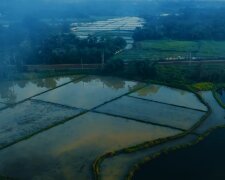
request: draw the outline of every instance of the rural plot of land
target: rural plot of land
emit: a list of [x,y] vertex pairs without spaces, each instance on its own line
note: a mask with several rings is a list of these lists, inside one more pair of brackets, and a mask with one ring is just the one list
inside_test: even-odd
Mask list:
[[192,59],[194,60],[197,58],[212,58],[210,59],[217,58],[224,58],[225,56],[225,41],[186,41],[166,40],[145,40],[147,41],[142,41],[135,43],[135,45],[132,49],[121,52],[123,53],[118,54],[113,58],[117,59],[120,58],[124,60],[124,61],[149,60],[188,60]]
[[129,92],[134,89],[142,86],[144,84],[136,82],[126,81],[118,78],[104,77],[90,76],[76,82],[68,84],[68,85],[61,87],[49,92],[36,97],[34,99],[51,102],[54,103],[61,104],[73,107],[81,108],[86,109],[91,109],[106,102],[118,97]]
[[10,81],[0,82],[0,102],[12,104],[15,103],[22,101],[35,95],[43,92],[47,90],[55,88],[58,86],[71,81],[80,77],[81,76],[73,76],[69,77],[49,78],[38,79],[28,80]]
[[92,164],[95,159],[104,153],[139,144],[144,142],[176,135],[182,132],[181,131],[168,128],[145,124],[124,119],[90,112],[66,123],[39,134],[29,139],[16,144],[0,152],[0,174],[23,179],[78,179],[87,180],[91,179]]
[[131,97],[123,97],[119,99],[98,108],[96,111],[109,114],[116,115],[129,118],[157,124],[162,125],[169,126],[186,130],[190,129],[190,128],[198,122],[201,117],[205,114],[204,112],[188,109],[172,106],[160,103],[153,102],[139,99]]
[[187,108],[194,109],[202,111],[207,111],[207,107],[202,103],[199,100],[196,96],[196,95],[187,91],[172,88],[164,86],[156,85],[149,85],[149,86],[142,89],[130,95],[134,97],[143,98],[149,100],[170,104],[177,106],[185,107]]
[[0,111],[0,148],[7,146],[19,140],[29,136],[38,132],[44,129],[61,122],[82,112],[81,110],[73,108],[66,108],[62,106],[58,106],[47,103],[30,101],[25,102],[17,105],[11,108],[8,108],[4,110]]

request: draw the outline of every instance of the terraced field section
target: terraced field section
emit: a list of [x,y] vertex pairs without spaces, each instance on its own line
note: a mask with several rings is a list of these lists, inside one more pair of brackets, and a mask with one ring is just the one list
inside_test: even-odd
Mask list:
[[[167,141],[167,142],[159,144],[149,148],[144,148],[138,151],[125,151],[116,155],[108,156],[110,157],[104,159],[100,166],[101,170],[99,176],[102,179],[117,180],[121,180],[127,177],[140,180],[155,179],[176,179],[200,179],[204,177],[204,179],[218,179],[215,177],[222,177],[223,173],[217,174],[218,171],[222,172],[223,160],[218,160],[219,156],[223,157],[221,154],[224,146],[223,139],[224,130],[220,130],[214,133],[213,138],[207,139],[196,147],[194,146],[199,139],[202,139],[202,135],[219,127],[225,127],[225,111],[217,102],[211,91],[200,92],[200,93],[204,100],[211,108],[211,112],[207,118],[191,134]],[[215,155],[218,149],[216,148],[221,146],[222,150],[218,152],[220,155],[215,157]],[[195,166],[199,168],[191,169],[191,174],[189,170],[189,166]],[[178,150],[190,146],[187,150]],[[203,175],[206,170],[208,175],[207,177]],[[214,162],[220,161],[219,165]],[[208,163],[201,164],[203,161]],[[148,162],[143,165],[141,164],[144,162]],[[214,147],[214,142],[216,143],[216,147]],[[159,157],[159,162],[157,159],[158,155]],[[174,166],[170,166],[171,162]],[[208,158],[209,156],[214,158]],[[172,163],[175,161],[175,164]],[[133,177],[133,173],[135,173]]]
[[143,84],[141,83],[126,81],[120,79],[107,77],[108,78],[100,77],[90,76],[88,77],[62,87],[36,97],[34,99],[51,102],[54,103],[61,104],[73,107],[81,108],[86,109],[91,109],[95,107],[105,103],[131,91],[135,89],[136,88],[140,88]]
[[83,110],[72,108],[67,108],[63,106],[50,104],[49,103],[32,101],[26,101],[26,102],[4,110],[0,111],[0,118],[1,116],[0,125],[0,149],[29,136],[38,132],[46,128],[50,127],[67,119],[75,116],[81,113]]
[[68,77],[62,77],[48,78],[38,79],[28,80],[12,81],[8,81],[0,82],[0,102],[5,103],[13,104],[24,100],[40,93],[42,93],[48,90],[56,88],[56,87],[74,80],[80,77],[81,76],[72,76]]
[[[112,151],[129,146],[133,146],[142,142],[175,135],[181,132],[180,131],[128,121],[126,119],[118,118],[92,113],[88,113],[65,124],[52,129],[0,152],[0,172],[4,172],[5,175],[10,175],[14,177],[29,179],[35,178],[42,179],[46,179],[50,178],[55,179],[91,179],[92,172],[91,169],[93,161],[99,156],[109,151]],[[20,165],[21,162],[23,166]]]
[[[71,80],[69,79],[68,83],[60,83],[42,90],[31,89],[23,98],[19,96],[22,100],[13,106],[0,110],[0,175],[23,179],[66,179],[89,180],[93,178],[93,164],[96,159],[107,153],[149,142],[172,138],[182,134],[197,124],[207,111],[207,107],[201,103],[195,95],[189,92],[158,85],[152,85],[110,77],[89,76]],[[101,176],[107,179],[114,177],[109,174],[113,170],[117,175],[119,165],[109,159],[109,161],[103,162],[103,167],[107,167],[106,171],[101,165]],[[147,155],[149,151],[156,152],[165,146],[160,146],[154,150],[138,151],[136,155],[130,154],[130,161],[121,161],[119,158],[118,162],[128,163],[128,167],[137,160]],[[185,142],[194,140],[196,135],[190,135],[186,137]],[[184,140],[174,143],[181,144]],[[27,91],[27,85],[23,88]],[[14,94],[19,94],[16,90]],[[171,94],[170,99],[167,94]],[[113,169],[107,169],[111,166]],[[18,91],[22,91],[22,87]]]

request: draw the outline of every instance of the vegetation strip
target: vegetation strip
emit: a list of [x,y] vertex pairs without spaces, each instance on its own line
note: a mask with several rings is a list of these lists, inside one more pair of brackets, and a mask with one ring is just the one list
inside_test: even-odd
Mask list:
[[134,165],[130,172],[128,174],[126,178],[126,180],[132,180],[134,175],[137,170],[139,170],[142,165],[150,161],[155,159],[161,155],[164,154],[168,153],[185,148],[193,146],[197,144],[201,141],[205,139],[208,136],[215,130],[221,128],[225,128],[225,125],[221,125],[223,126],[219,126],[209,129],[208,131],[203,134],[199,136],[197,140],[192,142],[193,143],[189,143],[182,145],[175,146],[171,148],[164,149],[147,157],[138,163]]
[[[183,137],[189,134],[192,134],[195,129],[197,128],[208,118],[212,111],[210,106],[204,100],[201,96],[194,91],[191,87],[184,85],[185,86],[178,85],[172,86],[170,83],[169,87],[178,88],[186,90],[195,94],[200,101],[208,107],[208,111],[207,112],[193,127],[186,131],[180,134],[170,137],[159,139],[153,141],[145,142],[141,144],[131,147],[126,148],[112,152],[109,152],[97,158],[93,163],[93,178],[96,180],[100,180],[100,166],[103,161],[107,158],[110,158],[119,154],[127,153],[131,153],[137,151],[142,150],[146,148],[150,148],[156,145],[175,140]],[[157,84],[168,85],[164,83],[163,83],[159,83]]]
[[120,115],[110,114],[112,113],[101,112],[94,110],[96,111],[92,111],[99,114],[103,114],[115,117],[123,118],[127,120],[135,121],[140,123],[149,124],[162,127],[168,128],[181,131],[186,131],[185,129],[179,128],[173,126],[162,124],[152,122],[146,121],[141,120],[133,118]]
[[0,111],[6,109],[10,107],[13,107],[26,101],[38,96],[51,91],[59,88],[69,84],[80,80],[88,76],[85,75],[83,76],[82,76],[76,79],[66,83],[60,85],[56,87],[45,91],[32,96],[16,103],[12,104],[8,104],[8,106],[3,108],[3,109],[0,110]]
[[44,103],[53,105],[58,106],[59,106],[71,109],[78,110],[79,109],[85,111],[85,109],[83,109],[75,107],[70,106],[57,103],[45,101],[37,99],[31,99],[30,101],[36,102],[39,103]]
[[137,97],[130,95],[127,96],[129,97],[142,100],[156,103],[167,105],[181,108],[186,109],[187,109],[203,112],[208,112],[203,110],[187,107],[178,105],[162,102],[153,100],[143,98]]

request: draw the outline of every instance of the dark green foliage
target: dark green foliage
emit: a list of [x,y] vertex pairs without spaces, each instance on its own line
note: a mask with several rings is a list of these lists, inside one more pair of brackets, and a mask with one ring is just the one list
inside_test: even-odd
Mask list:
[[120,72],[124,70],[124,64],[123,60],[119,59],[114,59],[116,60],[111,60],[106,63],[104,71],[106,72],[104,73],[111,73]]
[[184,40],[225,40],[225,13],[224,15],[225,7],[217,8],[213,7],[203,8],[196,7],[194,8],[188,7],[190,8],[181,9],[176,13],[167,14],[166,16],[147,16],[146,18],[147,22],[145,27],[142,29],[136,29],[134,34],[134,38],[136,41],[147,40],[169,39]]
[[41,43],[39,48],[36,51],[36,60],[35,62],[33,58],[31,61],[27,61],[26,64],[97,64],[102,63],[103,57],[105,61],[106,60],[113,56],[117,51],[122,49],[127,45],[124,39],[117,37],[113,38],[109,37],[104,37],[98,38],[90,36],[86,39],[81,39],[77,38],[74,34],[69,33],[67,34],[63,34],[51,36]]

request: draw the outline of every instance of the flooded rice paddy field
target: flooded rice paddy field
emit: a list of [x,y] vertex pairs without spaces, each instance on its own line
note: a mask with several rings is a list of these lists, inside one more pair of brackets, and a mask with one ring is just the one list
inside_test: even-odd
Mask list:
[[133,33],[136,28],[140,28],[144,26],[145,20],[141,18],[137,17],[120,17],[118,18],[108,19],[100,21],[91,22],[85,23],[75,23],[71,24],[71,31],[75,34],[80,38],[86,38],[90,35],[92,35],[99,37],[97,36],[109,34],[107,35],[117,36],[121,37],[125,39],[127,43],[127,45],[126,49],[131,49],[133,46],[134,41],[132,35],[133,37]]
[[86,109],[91,109],[105,103],[106,102],[118,97],[136,88],[140,88],[144,84],[138,82],[126,81],[120,79],[107,77],[101,77],[89,76],[78,81],[74,82],[62,87],[36,97],[34,99],[41,100],[74,107]]
[[167,180],[173,179],[174,180],[197,180],[201,179],[208,180],[220,180],[225,179],[224,169],[225,165],[225,158],[224,154],[225,148],[225,129],[218,129],[198,144],[194,146],[177,151],[162,155],[158,158],[149,162],[142,166],[140,170],[136,172],[133,178],[135,180],[150,180],[148,179],[156,180],[160,179]]
[[6,103],[11,104],[19,102],[31,97],[35,95],[57,87],[58,86],[67,83],[80,77],[81,76],[71,76],[67,77],[62,77],[48,78],[38,79],[28,80],[12,81],[8,81],[0,82],[0,102],[2,103]]
[[216,92],[218,93],[220,98],[224,105],[225,105],[225,88],[221,88],[223,89],[220,89]]
[[198,110],[207,111],[207,107],[199,101],[195,95],[186,91],[172,88],[164,86],[156,85],[150,85],[138,91],[130,95],[132,96],[147,99],[149,100],[162,102],[173,105],[178,106],[185,107]]
[[201,95],[204,99],[210,106],[212,111],[208,118],[203,122],[201,126],[196,129],[195,132],[199,134],[203,134],[204,133],[210,129],[217,128],[215,127],[221,126],[225,126],[225,112],[224,108],[221,107],[218,103],[214,97],[212,92],[201,92]]
[[[19,88],[7,88],[3,93],[10,94],[13,89],[13,93],[17,95],[14,101],[9,101],[17,104],[4,109],[0,110],[0,147],[10,146],[0,150],[0,175],[23,179],[92,179],[93,171],[92,167],[95,160],[104,154],[151,141],[175,136],[183,133],[188,130],[197,123],[205,115],[207,110],[206,106],[201,103],[195,95],[189,92],[170,88],[163,86],[151,85],[159,89],[153,96],[150,92],[152,91],[149,85],[142,83],[110,77],[88,76],[77,79],[76,77],[63,77],[53,81],[54,86],[40,85],[32,82],[42,82],[48,78],[29,81],[24,85]],[[112,159],[106,159],[103,163],[101,167],[102,172],[101,176],[105,179],[120,177],[126,172],[131,165],[145,156],[165,148],[192,141],[198,136],[195,134],[151,148],[125,155],[122,154]],[[203,98],[210,98],[210,92],[202,94]],[[123,172],[120,167],[127,163],[127,167]],[[8,98],[1,98],[2,102],[9,102]],[[211,119],[204,127],[208,128],[213,126],[207,126],[211,123]],[[34,89],[30,88],[27,84],[34,84]],[[12,85],[17,85],[19,82],[14,81]],[[114,172],[111,177],[110,172]],[[1,97],[5,97],[1,93]]]
[[200,111],[196,111],[191,109],[186,109],[182,108],[154,102],[138,99],[126,96],[125,96],[121,98],[103,106],[97,109],[96,111],[104,113],[109,113],[113,115],[116,115],[125,117],[142,121],[149,122],[172,127],[177,128],[188,130],[189,129],[199,121],[199,120],[205,113]]
[[[91,179],[91,169],[93,161],[99,156],[107,152],[112,151],[130,146],[133,146],[142,142],[175,135],[181,132],[179,131],[135,122],[131,122],[121,118],[117,118],[105,115],[90,112],[84,115],[74,119],[60,126],[53,128],[30,139],[17,144],[0,152],[0,172],[4,172],[7,175],[20,178],[30,179],[35,178],[42,179],[46,179],[50,178],[55,179]],[[22,162],[23,166],[20,165]]]
[[83,110],[72,108],[67,108],[63,106],[51,104],[43,102],[33,101],[27,101],[25,102],[10,108],[5,109],[0,112],[0,149],[30,135],[56,124],[76,115],[80,114]]

